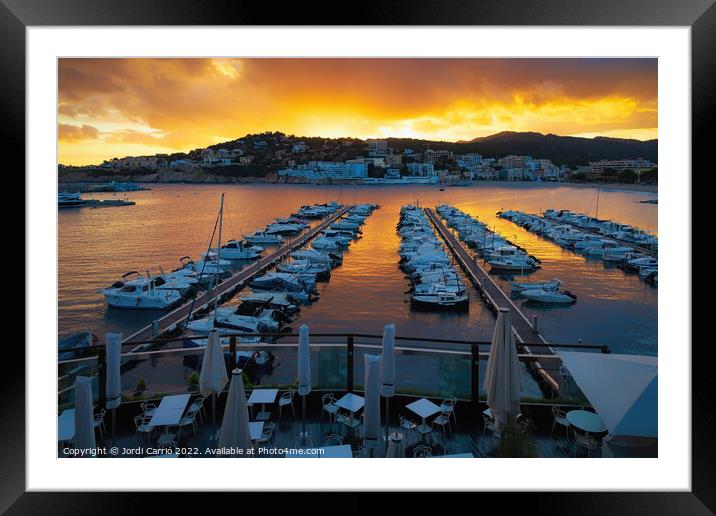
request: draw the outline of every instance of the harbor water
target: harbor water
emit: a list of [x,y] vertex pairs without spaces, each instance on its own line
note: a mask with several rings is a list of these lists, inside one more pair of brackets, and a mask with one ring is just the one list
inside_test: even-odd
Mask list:
[[[410,284],[398,267],[399,237],[395,231],[401,205],[418,203],[426,208],[448,203],[478,218],[541,260],[541,269],[527,277],[531,281],[559,278],[565,288],[577,295],[577,302],[571,306],[542,307],[515,300],[530,320],[537,315],[539,328],[549,342],[563,343],[607,344],[612,352],[657,355],[657,288],[639,279],[638,275],[570,251],[495,215],[500,210],[514,209],[536,214],[548,208],[566,209],[634,225],[657,235],[657,205],[639,201],[657,198],[655,193],[603,189],[587,188],[545,184],[480,183],[468,186],[439,189],[439,185],[377,186],[249,185],[150,185],[151,190],[134,192],[129,196],[137,205],[104,209],[68,209],[59,211],[58,337],[91,330],[99,335],[116,330],[127,336],[161,316],[163,312],[109,308],[97,290],[111,284],[128,271],[169,271],[179,266],[179,258],[188,255],[195,259],[207,248],[218,210],[220,194],[225,194],[222,240],[240,238],[305,204],[337,201],[344,203],[372,202],[382,206],[367,219],[361,236],[344,254],[343,265],[333,270],[329,283],[319,283],[320,300],[302,309],[293,329],[304,323],[316,332],[381,334],[384,323],[395,323],[398,336],[490,341],[495,317],[472,290],[469,311],[462,313],[435,313],[412,310],[409,301]],[[108,199],[113,194],[90,194],[87,198]],[[499,284],[509,292],[508,280],[495,276]]]

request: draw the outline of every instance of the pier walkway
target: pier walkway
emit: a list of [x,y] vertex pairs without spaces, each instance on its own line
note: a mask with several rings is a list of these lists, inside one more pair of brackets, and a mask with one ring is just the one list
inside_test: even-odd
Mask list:
[[122,344],[128,344],[152,340],[164,332],[174,330],[177,324],[181,322],[193,313],[206,308],[218,297],[221,302],[223,296],[231,295],[236,289],[241,287],[255,276],[278,262],[292,252],[302,247],[329,225],[349,211],[351,204],[340,209],[294,239],[264,256],[250,265],[240,270],[210,290],[198,295],[192,304],[190,300],[125,339]]
[[[437,214],[431,208],[425,208],[425,213],[449,248],[464,271],[473,283],[487,304],[495,313],[501,308],[506,308],[510,310],[512,326],[517,340],[526,353],[532,354],[537,353],[544,355],[555,355],[554,351],[547,342],[510,298],[495,282],[474,258],[461,242],[448,229]],[[550,373],[546,371],[538,361],[534,361],[532,365],[536,373],[556,391],[559,391],[558,384]],[[555,371],[551,371],[553,375]]]

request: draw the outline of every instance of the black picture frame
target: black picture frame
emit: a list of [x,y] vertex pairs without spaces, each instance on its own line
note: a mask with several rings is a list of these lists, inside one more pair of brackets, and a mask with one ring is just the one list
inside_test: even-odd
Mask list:
[[[716,103],[716,7],[713,0],[633,0],[628,2],[609,0],[458,0],[447,3],[434,0],[418,3],[402,0],[381,3],[341,4],[323,2],[280,4],[218,0],[0,0],[0,58],[3,86],[0,95],[0,111],[4,120],[0,127],[0,137],[16,155],[25,156],[25,31],[28,26],[155,25],[276,25],[293,24],[326,25],[431,25],[672,26],[691,26],[692,57],[692,137],[693,169],[701,165],[705,173],[714,167],[707,161],[711,148],[709,135]],[[511,507],[516,503],[533,513],[608,514],[709,514],[716,510],[715,469],[716,428],[713,390],[709,384],[710,342],[704,341],[702,346],[692,346],[692,491],[685,493],[541,493],[509,494]],[[13,367],[5,371],[2,388],[3,416],[0,426],[0,510],[9,514],[97,514],[139,512],[150,507],[144,497],[126,493],[27,493],[25,487],[25,355],[21,346],[6,346],[6,360],[12,361]],[[161,495],[163,504],[178,504],[186,513],[194,506],[205,506],[208,494],[201,497],[172,494]],[[361,495],[347,495],[351,498],[340,502],[352,513],[366,507]],[[489,511],[493,495],[479,494],[480,507]],[[305,504],[306,497],[293,494],[294,504]],[[310,504],[318,510],[320,504],[312,497]],[[247,497],[234,507],[246,507]],[[688,349],[690,342],[674,343]],[[421,497],[412,499],[421,503]]]

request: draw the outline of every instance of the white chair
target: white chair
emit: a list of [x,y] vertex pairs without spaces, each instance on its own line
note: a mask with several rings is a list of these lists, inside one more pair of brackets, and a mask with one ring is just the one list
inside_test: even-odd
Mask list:
[[262,433],[260,437],[257,441],[257,444],[266,444],[273,443],[276,428],[274,422],[265,422],[263,428]]
[[552,406],[553,424],[551,430],[550,435],[552,435],[557,425],[563,426],[569,437],[569,432],[571,425],[568,420],[566,416],[566,412],[562,408],[558,406]]
[[399,421],[401,430],[402,429],[406,439],[406,446],[409,446],[409,436],[414,435],[417,428],[417,424],[401,415],[399,415]]
[[140,403],[140,406],[144,415],[149,417],[153,416],[157,409],[157,406],[147,401]]
[[151,417],[146,416],[143,414],[135,416],[134,420],[135,426],[135,433],[140,433],[148,436],[149,442],[151,442],[151,438],[154,431],[154,427],[150,425]]
[[279,399],[279,421],[282,416],[282,410],[283,406],[287,406],[290,405],[294,418],[296,416],[295,412],[295,408],[293,404],[293,400],[296,393],[296,390],[292,388],[289,388],[288,391],[284,392]]
[[485,435],[488,430],[494,435],[498,435],[497,434],[494,418],[492,415],[491,410],[490,413],[483,412],[483,435]]
[[337,434],[331,434],[326,437],[324,442],[324,446],[338,446],[343,444],[343,437]]
[[592,451],[596,451],[600,449],[600,445],[598,441],[588,433],[583,433],[576,430],[573,431],[575,448],[574,451],[576,457],[579,448],[585,448],[587,457],[590,457]]
[[194,402],[190,405],[190,409],[195,406],[196,414],[200,422],[203,422],[205,417],[205,410],[204,406],[205,398],[201,396],[194,400]]
[[180,440],[182,428],[186,426],[191,426],[193,433],[194,437],[197,438],[196,416],[197,410],[192,411],[191,408],[187,410],[187,414],[182,417],[177,425],[175,425],[178,429],[177,437],[177,441]]
[[104,440],[104,433],[106,433],[106,428],[104,422],[104,418],[106,413],[106,409],[101,409],[99,414],[95,414],[93,422],[94,428],[95,430],[99,429],[101,439]]
[[361,445],[352,454],[354,458],[365,458],[369,457],[369,450]]
[[447,439],[447,430],[451,430],[449,431],[452,432],[451,423],[450,425],[451,411],[441,411],[441,414],[433,420],[432,424],[433,426],[437,425],[441,427],[443,435],[443,438]]
[[456,419],[455,410],[455,406],[457,402],[457,398],[452,395],[447,398],[441,403],[440,408],[441,412],[449,412],[452,418],[455,425],[457,424]]
[[332,424],[335,422],[336,416],[338,412],[338,408],[335,397],[333,393],[331,393],[322,395],[322,403],[321,424],[323,420],[324,413],[329,413],[329,419]]
[[414,458],[425,458],[432,457],[432,450],[429,446],[423,445],[419,445],[414,448],[413,453]]

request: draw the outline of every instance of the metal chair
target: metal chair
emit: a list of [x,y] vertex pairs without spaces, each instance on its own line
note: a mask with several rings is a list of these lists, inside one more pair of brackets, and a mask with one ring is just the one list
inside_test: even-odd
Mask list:
[[569,432],[571,425],[567,419],[565,410],[558,406],[554,406],[551,408],[553,416],[553,424],[551,430],[550,435],[552,435],[557,425],[563,426],[569,437]]
[[574,447],[575,458],[577,455],[578,449],[581,448],[585,449],[587,457],[590,457],[591,451],[596,451],[600,449],[600,443],[593,437],[587,433],[583,433],[574,429],[573,433],[574,437],[574,441],[575,449]]
[[331,424],[335,423],[336,416],[338,412],[338,408],[335,397],[333,393],[332,393],[322,395],[322,403],[321,424],[323,420],[324,413],[328,413]]
[[93,425],[95,430],[99,429],[101,439],[104,440],[104,433],[106,433],[106,428],[104,422],[104,418],[106,413],[106,409],[101,409],[99,414],[94,415]]
[[154,431],[154,427],[149,424],[151,419],[151,417],[141,414],[134,417],[135,433],[140,433],[148,436],[149,443],[150,441]]
[[406,446],[409,446],[409,440],[408,436],[413,435],[416,431],[418,425],[417,424],[401,415],[399,415],[399,425],[405,435],[406,441]]
[[150,417],[153,416],[157,409],[156,405],[147,401],[145,401],[140,404],[143,414]]
[[443,412],[449,411],[455,425],[457,424],[456,420],[455,407],[458,400],[455,396],[451,395],[441,402],[440,409]]
[[275,423],[271,422],[265,422],[263,428],[262,433],[260,437],[257,441],[257,444],[266,444],[273,443],[276,429]]
[[295,408],[293,404],[293,400],[296,393],[296,390],[293,388],[289,388],[286,392],[282,393],[278,403],[279,407],[279,421],[282,416],[282,410],[283,406],[287,406],[290,405],[294,418],[296,416],[295,412]]
[[414,458],[425,458],[432,457],[432,450],[429,446],[423,445],[419,445],[414,448],[413,453]]
[[485,435],[488,430],[494,435],[497,435],[497,432],[495,424],[494,418],[490,412],[489,416],[487,413],[483,412],[483,435]]
[[451,411],[441,411],[441,414],[433,420],[432,424],[433,426],[437,425],[441,427],[443,435],[443,438],[447,438],[447,429],[452,433],[451,423],[450,425]]
[[330,434],[325,438],[324,442],[324,446],[338,446],[343,444],[343,437],[337,434]]
[[182,417],[177,425],[175,425],[178,429],[177,437],[177,441],[180,440],[182,428],[186,426],[191,426],[193,434],[196,439],[197,435],[196,416],[197,410],[192,411],[188,410],[186,415]]

